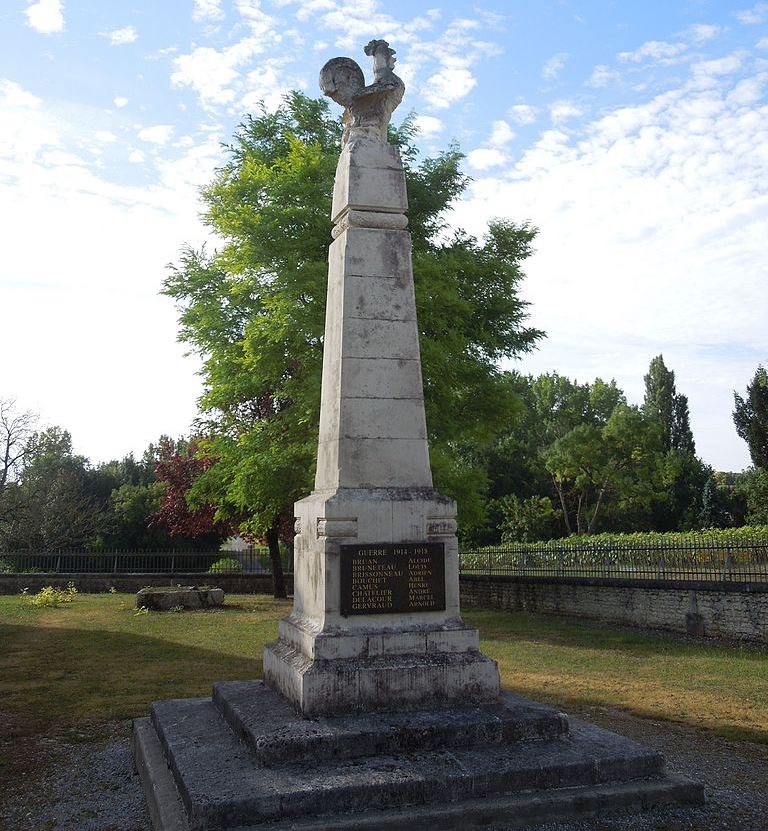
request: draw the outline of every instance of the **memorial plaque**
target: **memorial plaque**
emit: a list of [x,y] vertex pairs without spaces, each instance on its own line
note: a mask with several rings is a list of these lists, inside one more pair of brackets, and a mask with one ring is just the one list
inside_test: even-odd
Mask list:
[[445,560],[444,543],[379,543],[363,545],[340,545],[340,611],[343,616],[445,610]]

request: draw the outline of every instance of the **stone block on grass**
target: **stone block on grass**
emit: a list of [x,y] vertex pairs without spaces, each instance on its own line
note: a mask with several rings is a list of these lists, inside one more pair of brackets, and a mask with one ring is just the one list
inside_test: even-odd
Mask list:
[[222,605],[224,600],[224,590],[219,588],[186,586],[170,586],[166,587],[147,587],[140,590],[136,596],[136,608],[144,608],[154,611],[166,611],[179,608],[188,609],[196,609],[217,607]]

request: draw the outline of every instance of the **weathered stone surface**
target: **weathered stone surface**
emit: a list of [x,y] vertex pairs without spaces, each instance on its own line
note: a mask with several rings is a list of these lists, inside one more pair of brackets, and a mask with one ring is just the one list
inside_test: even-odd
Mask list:
[[420,655],[406,654],[331,660],[313,660],[283,641],[266,646],[263,658],[264,674],[270,685],[289,700],[300,712],[308,716],[393,709],[421,709],[458,703],[476,704],[495,700],[498,695],[498,668],[495,662],[478,651],[433,653]]
[[[650,807],[657,798],[701,802],[702,790],[688,781],[666,777],[662,756],[609,732],[574,720],[567,734],[557,713],[542,720],[543,733],[524,718],[509,720],[510,734],[505,739],[502,727],[478,713],[464,713],[451,727],[451,711],[426,716],[424,748],[411,748],[416,725],[402,715],[303,721],[281,710],[280,700],[262,703],[263,722],[273,729],[257,737],[259,718],[246,695],[233,686],[218,693],[219,706],[226,697],[225,718],[214,702],[200,699],[162,702],[152,706],[151,719],[181,799],[190,830],[255,828],[264,823],[326,821],[329,829],[344,821],[361,828],[391,827],[392,811],[404,810],[438,818],[449,805],[454,809],[453,820],[474,816],[476,796],[491,800],[501,798],[495,818],[501,823],[515,822],[512,805],[526,806],[528,822],[549,817],[550,809],[536,811],[535,805],[557,806],[559,815],[578,814],[585,803],[600,811],[625,806],[630,793],[635,807]],[[533,714],[544,709],[519,699],[512,705]],[[346,755],[356,745],[376,751],[374,756]],[[254,695],[270,696],[269,690],[259,690]]]
[[166,587],[154,587],[141,589],[136,596],[136,608],[145,608],[156,611],[166,611],[179,608],[190,609],[210,608],[222,605],[224,600],[224,589],[206,587],[198,588],[191,586],[170,586]]
[[269,765],[305,760],[347,759],[461,747],[479,747],[487,745],[558,738],[568,731],[567,717],[553,708],[539,705],[508,693],[485,705],[424,711],[374,714],[307,719],[297,715],[284,698],[276,695],[260,681],[216,683],[213,690],[213,701],[232,729],[248,746],[259,763]]

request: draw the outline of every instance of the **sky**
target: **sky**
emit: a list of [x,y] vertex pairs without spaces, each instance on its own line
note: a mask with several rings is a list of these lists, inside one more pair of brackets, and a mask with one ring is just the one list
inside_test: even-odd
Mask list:
[[471,184],[451,215],[451,223],[481,237],[490,218],[529,220],[541,230],[520,292],[530,305],[530,323],[548,333],[536,352],[506,366],[528,374],[553,371],[584,381],[613,378],[640,405],[648,362],[660,352],[689,402],[697,451],[718,470],[739,470],[750,464],[747,449],[732,425],[733,390],[743,392],[759,363],[768,363],[768,2],[520,0],[408,0],[132,0],[2,0],[0,7],[0,395],[71,431],[76,449],[96,462],[140,452],[162,434],[179,435],[190,430],[201,389],[197,362],[178,341],[174,303],[158,292],[184,245],[216,244],[200,219],[199,189],[227,159],[223,147],[244,115],[263,105],[272,110],[290,88],[318,96],[318,70],[331,56],[350,55],[372,76],[362,48],[372,37],[389,39],[408,90],[394,121],[415,112],[424,154],[435,154],[457,140]]

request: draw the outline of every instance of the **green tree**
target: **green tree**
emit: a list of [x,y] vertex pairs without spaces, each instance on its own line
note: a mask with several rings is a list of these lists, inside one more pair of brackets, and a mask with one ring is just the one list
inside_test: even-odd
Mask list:
[[533,496],[523,499],[511,493],[500,500],[502,518],[499,526],[502,542],[532,542],[549,539],[561,536],[561,518],[551,499],[545,496]]
[[733,417],[738,435],[747,442],[754,466],[768,471],[768,373],[763,366],[759,365],[751,382],[747,385],[746,398],[742,398],[738,393],[734,392],[735,407]]
[[55,549],[85,546],[97,539],[104,529],[106,521],[104,510],[88,491],[88,460],[74,453],[70,434],[57,426],[33,434],[28,440],[23,463],[14,492],[14,510],[11,520],[5,523],[3,529],[4,545],[9,548],[34,548]]
[[746,490],[747,514],[746,519],[748,525],[768,525],[768,469],[756,468],[751,473]]
[[[331,117],[326,103],[292,92],[276,112],[247,118],[236,132],[224,166],[204,191],[205,221],[224,242],[216,252],[186,249],[165,283],[165,292],[178,303],[181,338],[202,356],[205,391],[201,401],[200,433],[209,436],[200,450],[215,462],[197,478],[188,497],[192,505],[216,504],[219,517],[238,522],[244,532],[263,537],[276,550],[281,527],[290,529],[293,502],[311,489],[317,439],[332,185],[340,144],[340,120]],[[522,261],[530,254],[535,229],[502,220],[492,223],[483,242],[461,232],[448,235],[443,214],[468,183],[460,171],[461,153],[454,147],[418,164],[412,122],[408,119],[389,139],[400,146],[406,169],[427,420],[436,486],[459,499],[465,522],[479,521],[487,473],[474,454],[462,453],[462,442],[478,447],[489,444],[514,411],[516,398],[496,366],[499,360],[531,349],[542,333],[524,326],[526,304],[517,296]]]
[[564,520],[569,533],[590,534],[596,532],[600,518],[611,502],[618,511],[639,505],[649,506],[661,485],[661,473],[659,464],[662,439],[659,426],[635,407],[618,404],[603,427],[592,424],[580,424],[550,445],[543,454],[545,466],[550,473],[562,508]]
[[662,354],[651,359],[648,372],[644,377],[645,391],[643,410],[647,415],[656,419],[662,427],[662,434],[665,450],[682,450],[695,453],[695,445],[689,421],[688,401],[686,396],[677,393],[674,372],[666,367]]
[[647,416],[656,420],[662,429],[663,448],[666,454],[664,466],[665,489],[653,503],[651,523],[654,529],[659,531],[691,529],[698,526],[703,489],[711,472],[696,455],[694,439],[690,425],[689,409],[687,396],[677,392],[674,371],[667,368],[661,354],[651,360],[648,372],[645,376],[645,393],[643,409]]
[[702,528],[722,528],[729,527],[732,523],[727,507],[727,498],[713,474],[707,480],[703,489],[701,510],[699,516],[699,523]]

